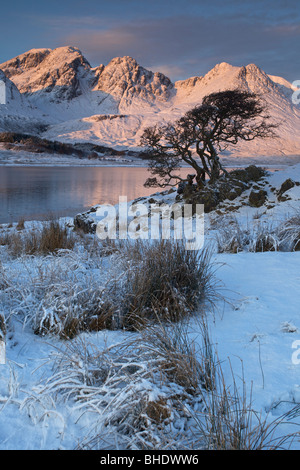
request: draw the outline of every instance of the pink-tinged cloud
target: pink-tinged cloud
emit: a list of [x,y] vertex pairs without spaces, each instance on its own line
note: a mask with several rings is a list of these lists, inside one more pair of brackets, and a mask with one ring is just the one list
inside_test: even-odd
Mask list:
[[285,24],[271,23],[265,24],[260,18],[253,21],[238,14],[225,17],[217,13],[214,17],[184,15],[178,16],[127,19],[84,16],[81,24],[76,17],[66,18],[64,26],[62,18],[44,18],[45,23],[50,22],[55,31],[55,47],[63,45],[72,45],[78,47],[92,65],[107,64],[112,58],[127,55],[134,57],[141,65],[154,71],[161,71],[173,80],[182,79],[197,75],[203,75],[218,62],[225,61],[238,66],[254,63],[263,68],[267,73],[286,76],[287,64],[295,64],[296,56],[295,38],[300,37],[299,24],[293,23]]

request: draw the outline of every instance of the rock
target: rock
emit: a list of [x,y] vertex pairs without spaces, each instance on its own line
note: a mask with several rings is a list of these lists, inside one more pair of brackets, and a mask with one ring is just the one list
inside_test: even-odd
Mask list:
[[252,207],[261,207],[265,202],[267,198],[267,192],[263,190],[259,190],[259,191],[252,190],[249,196],[249,205]]
[[1,65],[1,69],[15,84],[22,94],[29,94],[38,93],[49,99],[53,102],[60,102],[64,100],[70,100],[82,94],[81,84],[83,79],[92,81],[93,77],[90,64],[83,56],[79,49],[75,47],[64,46],[53,50],[49,49],[33,49],[6,62]]
[[232,201],[241,195],[244,190],[248,189],[248,185],[240,181],[233,179],[230,177],[231,178],[227,178],[221,179],[214,184],[213,187],[216,188],[217,193],[218,191],[218,196],[220,201],[223,201],[227,199],[231,201]]
[[256,165],[251,165],[243,169],[237,169],[230,172],[231,177],[236,179],[245,183],[253,182],[257,182],[258,181],[265,176],[267,172],[263,168],[255,166]]
[[[219,203],[228,200],[232,201],[241,196],[242,192],[249,188],[249,184],[242,181],[236,177],[232,178],[231,173],[229,177],[223,177],[211,184],[207,183],[205,187],[199,190],[195,184],[189,184],[185,182],[179,184],[177,192],[176,200],[179,200],[181,195],[185,203],[190,204],[203,204],[205,213],[216,209]],[[254,175],[255,171],[252,169],[247,175],[247,181],[250,177],[249,174]],[[262,175],[262,174],[259,168],[258,174]]]
[[183,194],[185,188],[187,184],[187,183],[182,181],[182,182],[179,183],[177,189],[177,194]]
[[74,221],[74,230],[80,230],[85,233],[96,233],[97,222],[91,217],[91,213],[95,213],[95,209],[93,207],[91,210],[85,213],[79,214],[75,216]]
[[278,201],[282,201],[287,200],[287,197],[282,195],[284,194],[284,193],[295,186],[295,185],[299,185],[299,183],[294,181],[290,178],[289,178],[283,182],[277,194],[277,197]]
[[191,204],[193,207],[193,214],[196,210],[196,204],[204,204],[204,212],[208,213],[215,209],[218,205],[219,201],[218,193],[211,187],[206,187],[200,191],[197,191],[196,188],[188,185],[185,188],[183,195],[184,203],[187,204]]

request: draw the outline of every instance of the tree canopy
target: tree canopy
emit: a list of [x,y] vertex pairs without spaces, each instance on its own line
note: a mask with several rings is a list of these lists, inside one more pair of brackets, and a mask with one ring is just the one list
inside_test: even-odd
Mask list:
[[183,162],[191,166],[195,172],[197,186],[202,187],[206,178],[210,182],[217,180],[222,174],[228,174],[221,162],[219,156],[228,146],[235,145],[240,141],[249,141],[259,138],[276,137],[275,130],[277,124],[272,123],[263,99],[254,93],[237,89],[213,93],[204,97],[202,104],[193,108],[177,121],[158,126],[149,127],[144,130],[141,140],[141,145],[145,147],[149,160],[149,170],[152,176],[146,180],[145,186],[158,186],[163,187],[176,184],[183,180],[178,171]]

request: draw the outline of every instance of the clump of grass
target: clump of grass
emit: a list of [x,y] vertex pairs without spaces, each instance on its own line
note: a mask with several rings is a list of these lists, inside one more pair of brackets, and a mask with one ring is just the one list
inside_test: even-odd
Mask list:
[[216,239],[218,251],[220,253],[237,253],[243,251],[249,243],[249,232],[241,227],[236,218],[230,218],[228,221],[228,219],[217,227],[218,231],[217,232]]
[[36,317],[36,324],[35,331],[40,334],[55,333],[66,338],[71,338],[83,331],[98,331],[102,329],[125,329],[133,331],[138,331],[158,321],[176,322],[189,317],[197,311],[213,308],[215,302],[219,297],[217,283],[214,276],[214,270],[210,252],[206,250],[200,251],[187,251],[184,246],[168,241],[162,241],[154,244],[142,243],[138,240],[132,244],[118,248],[118,252],[113,254],[113,268],[111,272],[107,272],[107,279],[101,288],[92,282],[89,286],[67,283],[54,287],[47,293],[42,302],[43,308]]
[[80,333],[84,331],[99,331],[105,329],[113,329],[114,325],[115,306],[106,299],[107,291],[91,282],[88,287],[88,280],[82,280],[82,283],[78,283],[72,284],[68,281],[57,286],[52,286],[51,292],[46,292],[39,309],[34,318],[34,333],[42,336],[50,334],[58,335],[63,339],[71,339],[75,337]]
[[217,245],[219,253],[238,253],[244,251],[255,252],[278,251],[280,246],[279,238],[277,234],[277,230],[272,227],[270,223],[266,223],[265,221],[257,220],[257,215],[252,225],[248,224],[244,228],[236,218],[229,219],[224,225],[224,223],[218,227],[218,232],[216,236]]
[[210,253],[208,250],[194,251],[186,250],[183,243],[162,240],[158,242],[150,244],[139,241],[125,249],[125,265],[127,269],[122,312],[123,318],[123,325],[127,328],[139,329],[148,324],[148,320],[164,319],[176,322],[195,311],[198,305],[207,301],[214,291],[213,279],[214,279]]
[[46,255],[50,253],[55,253],[60,250],[67,249],[72,250],[75,244],[75,238],[72,234],[68,232],[67,227],[63,227],[59,222],[60,221],[52,220],[50,222],[44,223],[42,228],[33,228],[22,233],[16,233],[6,234],[4,241],[13,257],[17,257],[23,254],[32,255]]
[[16,226],[16,230],[21,231],[19,230],[24,230],[25,228],[25,221],[22,217],[18,222]]
[[209,338],[205,319],[201,318],[197,324],[200,325],[201,344],[196,347],[196,342],[191,340],[188,322],[182,321],[175,323],[163,323],[158,320],[156,324],[147,327],[141,333],[140,350],[142,356],[147,358],[150,362],[155,361],[157,370],[159,370],[161,375],[170,381],[179,385],[188,395],[198,396],[200,389],[209,390],[214,386],[214,372],[215,368],[213,352]]
[[0,245],[3,246],[8,246],[10,243],[11,236],[9,232],[7,231],[2,231],[0,234]]
[[280,226],[278,230],[278,234],[281,246],[285,249],[291,251],[300,251],[300,213],[296,213],[295,215],[289,218],[282,224]]

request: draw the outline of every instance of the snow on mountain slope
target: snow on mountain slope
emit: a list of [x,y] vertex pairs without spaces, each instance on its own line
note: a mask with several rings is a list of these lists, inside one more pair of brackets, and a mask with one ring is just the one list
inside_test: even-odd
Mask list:
[[239,68],[224,62],[217,65],[203,77],[194,77],[173,83],[164,74],[154,73],[140,66],[133,58],[126,56],[112,59],[107,66],[92,67],[77,48],[67,46],[54,49],[34,49],[0,65],[0,67],[21,92],[31,105],[39,109],[40,116],[48,120],[49,127],[43,135],[45,138],[60,140],[66,142],[91,142],[121,148],[139,148],[140,137],[145,127],[157,123],[174,120],[181,116],[189,109],[201,103],[204,96],[213,92],[238,88],[261,94],[269,108],[269,114],[275,122],[280,123],[278,139],[260,140],[240,144],[233,149],[233,153],[238,156],[279,155],[296,155],[300,153],[300,109],[292,103],[292,85],[281,77],[269,76],[253,63]]
[[287,88],[288,82],[278,77],[273,81],[267,74],[254,64],[250,64],[245,67],[235,67],[226,63],[222,63],[217,65],[203,77],[196,77],[183,81],[175,82],[177,93],[174,102],[177,110],[186,110],[190,107],[196,105],[202,100],[205,95],[214,92],[237,88],[260,94],[265,101],[270,115],[273,122],[280,124],[277,134],[278,134],[278,139],[258,140],[250,142],[241,143],[234,147],[233,153],[238,156],[255,154],[256,155],[284,155],[299,154],[300,150],[300,109],[293,105],[291,98],[292,92],[292,88],[289,89],[290,93],[281,89],[283,85]]
[[277,76],[268,75],[271,80],[275,83],[280,86],[281,91],[282,91],[289,97],[291,97],[291,94],[298,89],[297,88],[297,87],[285,79],[281,77]]
[[25,132],[28,130],[35,130],[36,133],[41,129],[43,122],[43,118],[37,110],[31,105],[26,96],[20,93],[20,92],[16,86],[5,74],[1,69],[0,72],[0,80],[3,85],[2,88],[3,94],[0,106],[0,132],[6,131]]
[[[152,101],[145,107],[143,99],[137,95],[122,97],[120,100],[119,113],[121,108],[128,118],[117,121],[102,121],[92,118],[88,121],[79,121],[65,122],[49,129],[46,134],[47,138],[57,138],[67,141],[93,141],[122,148],[131,147],[138,148],[140,137],[144,128],[150,125],[176,119],[193,106],[200,104],[204,96],[215,91],[238,88],[260,93],[265,100],[273,121],[280,124],[277,139],[260,140],[242,143],[234,147],[233,152],[236,156],[281,155],[295,155],[300,153],[300,111],[292,104],[291,97],[282,92],[281,85],[272,81],[263,71],[253,64],[243,67],[234,67],[223,62],[215,67],[203,77],[194,77],[184,81],[176,82],[173,90],[168,89],[169,97],[155,102],[155,108]],[[112,89],[106,88],[107,92],[112,93]],[[148,105],[152,105],[152,112]]]

